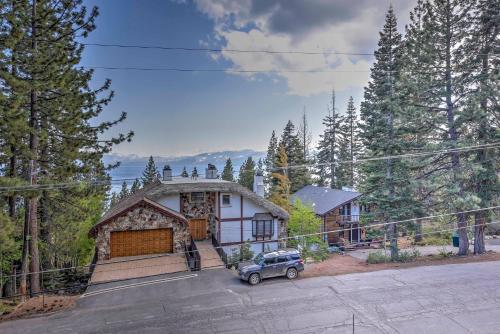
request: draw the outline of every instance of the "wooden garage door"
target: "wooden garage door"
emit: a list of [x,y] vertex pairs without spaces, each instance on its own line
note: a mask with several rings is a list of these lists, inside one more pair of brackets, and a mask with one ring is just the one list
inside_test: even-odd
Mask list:
[[168,228],[163,229],[156,229],[127,231],[121,231],[111,232],[110,249],[111,247],[111,257],[131,256],[162,253],[169,253],[173,252],[173,234],[172,229]]

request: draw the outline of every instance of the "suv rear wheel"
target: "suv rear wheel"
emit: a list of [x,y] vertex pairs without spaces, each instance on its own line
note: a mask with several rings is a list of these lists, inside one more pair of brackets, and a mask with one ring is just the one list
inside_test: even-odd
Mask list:
[[297,278],[298,274],[298,272],[296,268],[289,268],[286,273],[286,277],[289,279],[293,279]]
[[249,284],[254,285],[258,284],[260,281],[260,275],[258,273],[254,273],[250,275],[248,279]]

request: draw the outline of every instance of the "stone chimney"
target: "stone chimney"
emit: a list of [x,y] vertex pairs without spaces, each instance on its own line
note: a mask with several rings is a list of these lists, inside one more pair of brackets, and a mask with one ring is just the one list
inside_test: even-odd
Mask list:
[[255,173],[254,178],[253,189],[256,194],[262,197],[264,197],[264,181],[263,172],[259,169],[257,169]]
[[205,171],[205,175],[206,179],[217,179],[218,177],[217,173],[218,173],[216,166],[212,164],[208,164],[208,166]]
[[172,181],[172,171],[169,165],[165,165],[163,169],[163,181]]

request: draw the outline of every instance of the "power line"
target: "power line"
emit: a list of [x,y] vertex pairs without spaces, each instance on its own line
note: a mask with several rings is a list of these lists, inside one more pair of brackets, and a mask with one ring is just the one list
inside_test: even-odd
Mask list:
[[[182,47],[170,46],[148,45],[120,44],[98,43],[80,43],[81,45],[90,46],[101,47],[135,49],[152,49],[168,51],[177,51],[198,52],[221,53],[227,52],[230,53],[246,53],[277,54],[286,54],[309,55],[339,55],[362,56],[375,56],[375,52],[353,52],[331,51],[294,50],[273,50],[257,49],[253,50],[249,49],[221,48],[195,47]],[[494,56],[499,54],[493,53],[476,55],[490,55]],[[377,54],[386,54],[384,53],[378,52]]]
[[[418,157],[442,154],[456,153],[472,151],[488,148],[493,148],[500,147],[500,142],[494,142],[485,144],[448,149],[433,151],[423,152],[409,153],[397,155],[382,156],[378,157],[367,158],[363,158],[352,160],[338,160],[334,162],[341,164],[345,163],[353,163],[353,164],[371,161],[375,161],[382,160],[403,158],[410,157]],[[286,167],[276,167],[272,170],[285,170],[289,169],[310,167],[319,166],[327,166],[331,165],[331,161],[326,163],[306,164],[294,165],[290,165]]]
[[[499,206],[494,206],[468,210],[456,212],[433,215],[422,217],[418,217],[407,219],[382,223],[368,224],[366,228],[378,227],[416,221],[419,220],[433,219],[443,217],[476,212],[496,209],[500,208],[500,204]],[[260,240],[250,241],[252,245],[274,242],[280,242],[305,237],[326,235],[333,233],[347,231],[351,231],[353,228],[342,228],[342,229],[298,235],[294,236],[288,236],[284,238],[280,238],[275,240]],[[224,247],[235,247],[244,245],[248,242],[242,242],[224,246],[203,247],[190,251],[184,251],[168,254],[148,256],[147,259],[154,259],[168,256],[170,257],[188,253],[199,252],[203,250],[218,249],[224,249]],[[28,273],[29,274],[76,269],[115,263],[125,263],[143,260],[145,258],[134,258],[136,259],[118,260],[113,262],[84,266],[75,266]],[[447,230],[442,230],[438,231],[421,233],[422,234],[426,234],[441,233],[445,231],[453,231],[459,229],[474,227],[472,226],[459,227]],[[492,222],[483,224],[481,226],[500,223],[500,221]],[[184,263],[184,261],[178,263]]]
[[[138,178],[124,178],[122,179],[109,179],[105,180],[83,181],[60,183],[52,183],[32,185],[12,186],[4,186],[0,187],[0,193],[15,191],[49,190],[60,189],[82,186],[83,185],[95,186],[102,185],[108,185],[111,183],[131,181],[134,181]],[[494,142],[485,144],[464,147],[458,148],[424,152],[410,153],[398,155],[394,155],[351,160],[340,160],[336,163],[362,163],[368,161],[373,161],[391,159],[410,157],[416,157],[459,152],[475,151],[480,149],[500,147],[500,142]],[[272,170],[282,170],[298,168],[304,168],[325,165],[330,165],[330,163],[321,163],[317,164],[310,164],[292,165],[285,167],[276,167]],[[180,173],[179,175],[173,175],[173,177],[183,177]]]
[[82,66],[83,68],[90,69],[115,70],[134,71],[145,71],[149,72],[153,71],[166,72],[196,72],[203,73],[201,72],[212,73],[247,73],[251,74],[260,73],[272,74],[287,73],[368,73],[372,70],[326,70],[322,69],[312,70],[273,70],[253,69],[249,70],[227,69],[222,69],[214,68],[216,69],[198,68],[199,69],[191,68],[178,68],[156,67],[119,67],[97,66]]

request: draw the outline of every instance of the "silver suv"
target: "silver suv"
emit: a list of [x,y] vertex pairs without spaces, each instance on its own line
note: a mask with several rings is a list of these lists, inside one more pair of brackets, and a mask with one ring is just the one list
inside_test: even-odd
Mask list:
[[258,284],[262,279],[267,278],[281,276],[285,276],[290,279],[293,279],[297,277],[299,272],[304,270],[304,261],[301,259],[299,251],[295,249],[279,249],[281,250],[261,253],[250,263],[243,263],[238,266],[238,271],[239,277],[252,285]]

